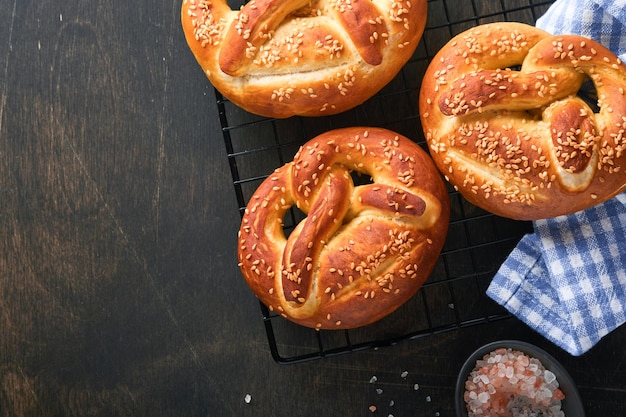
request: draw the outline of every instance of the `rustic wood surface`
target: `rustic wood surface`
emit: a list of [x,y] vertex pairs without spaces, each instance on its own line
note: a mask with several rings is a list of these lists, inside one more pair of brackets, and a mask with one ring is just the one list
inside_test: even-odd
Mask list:
[[[180,2],[169,0],[106,1],[52,0],[3,0],[0,4],[0,416],[397,416],[454,416],[453,394],[456,374],[466,356],[483,343],[502,338],[516,338],[536,343],[560,359],[577,382],[589,416],[623,415],[626,410],[626,327],[614,331],[586,355],[572,358],[513,319],[432,336],[388,347],[286,366],[276,364],[271,357],[257,301],[248,290],[237,269],[235,253],[239,214],[212,90],[186,46],[179,23]],[[480,5],[529,3],[474,1]]]

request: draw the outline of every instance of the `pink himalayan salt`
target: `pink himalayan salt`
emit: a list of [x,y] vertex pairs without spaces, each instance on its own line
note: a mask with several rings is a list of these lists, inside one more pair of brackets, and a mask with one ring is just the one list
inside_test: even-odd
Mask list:
[[469,417],[565,417],[561,408],[561,402],[565,397],[559,386],[556,376],[550,371],[545,369],[541,362],[535,358],[531,358],[519,351],[505,348],[499,348],[484,356],[482,360],[478,360],[474,369],[470,374],[465,384],[464,400],[466,404]]

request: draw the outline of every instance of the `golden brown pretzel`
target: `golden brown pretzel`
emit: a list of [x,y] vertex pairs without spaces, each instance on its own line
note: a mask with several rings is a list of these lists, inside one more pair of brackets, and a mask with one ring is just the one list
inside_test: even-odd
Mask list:
[[[441,49],[432,61],[424,77],[419,102],[421,120],[433,159],[449,181],[471,202],[493,213],[510,218],[530,220],[553,217],[585,209],[615,196],[626,187],[626,95],[626,67],[613,53],[595,41],[575,35],[553,36],[532,26],[516,23],[495,23],[476,27],[457,36]],[[577,96],[586,79],[592,81],[597,93],[597,103],[589,104]]]
[[182,25],[189,46],[214,87],[234,103],[250,112],[265,116],[282,118],[294,115],[321,116],[339,113],[362,103],[388,83],[411,57],[422,35],[426,18],[426,0],[251,0],[238,11],[232,11],[225,0],[184,0],[182,7]]
[[[435,264],[445,239],[449,220],[449,199],[443,180],[426,152],[410,140],[391,131],[379,128],[355,127],[335,130],[322,134],[302,146],[291,162],[278,169],[263,182],[251,198],[241,222],[238,253],[241,270],[249,286],[264,304],[277,313],[304,326],[321,329],[341,329],[359,327],[373,322],[392,312],[414,295],[427,278]],[[287,211],[294,205],[307,215],[286,238],[283,229],[283,219]],[[372,178],[371,183],[355,186],[351,172],[358,172]]]

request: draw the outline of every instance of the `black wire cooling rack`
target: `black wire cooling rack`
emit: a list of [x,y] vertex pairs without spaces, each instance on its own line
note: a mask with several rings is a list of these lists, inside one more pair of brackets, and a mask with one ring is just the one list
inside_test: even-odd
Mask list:
[[[472,205],[450,187],[451,219],[447,240],[438,262],[429,279],[415,296],[397,311],[378,322],[360,329],[317,331],[296,325],[270,312],[261,304],[261,318],[264,323],[272,357],[280,364],[294,363],[395,344],[402,341],[508,318],[509,314],[484,294],[497,269],[522,236],[531,230],[531,223],[513,221],[492,215]],[[226,100],[216,91],[218,110],[235,191],[242,215],[249,199],[260,183],[276,168],[291,160],[301,144],[330,129],[352,126],[376,126],[388,128],[414,140],[426,149],[424,138],[417,111],[417,101],[421,80],[432,56],[453,36],[475,25],[497,21],[515,21],[534,24],[553,1],[523,0],[429,0],[427,25],[421,42],[412,58],[389,85],[362,105],[340,115],[317,118],[268,119],[247,113]],[[286,232],[295,226],[298,216],[291,212],[285,220]]]

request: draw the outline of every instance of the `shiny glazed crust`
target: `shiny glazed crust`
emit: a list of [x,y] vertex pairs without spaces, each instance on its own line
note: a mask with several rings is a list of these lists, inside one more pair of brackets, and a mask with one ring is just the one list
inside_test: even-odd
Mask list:
[[[258,188],[246,208],[239,233],[238,255],[240,268],[249,286],[265,305],[278,314],[304,326],[321,329],[342,329],[359,327],[378,320],[394,311],[414,295],[429,275],[437,260],[446,236],[449,218],[449,201],[444,182],[428,154],[412,141],[391,131],[378,128],[355,127],[330,131],[313,139],[301,147],[293,161],[276,170]],[[294,206],[307,215],[287,237],[283,230],[283,219],[287,211]],[[372,180],[362,185],[355,184],[353,174],[360,173]]]
[[225,0],[184,0],[182,7],[182,24],[188,45],[214,87],[235,104],[250,112],[268,117],[285,118],[293,115],[322,116],[340,113],[362,103],[390,82],[412,55],[422,36],[426,18],[426,0],[251,0],[238,11],[232,11]]
[[[433,159],[446,178],[472,203],[500,216],[528,220],[554,217],[588,208],[614,196],[626,188],[626,95],[626,67],[612,52],[593,40],[573,35],[553,36],[534,27],[518,23],[495,23],[479,26],[458,35],[443,47],[432,61],[424,77],[419,100],[420,117]],[[592,101],[579,98],[581,87],[588,84],[594,88]]]

